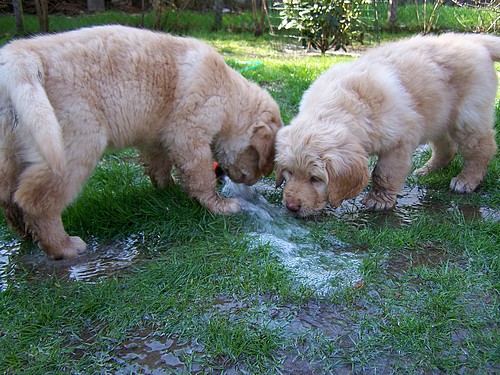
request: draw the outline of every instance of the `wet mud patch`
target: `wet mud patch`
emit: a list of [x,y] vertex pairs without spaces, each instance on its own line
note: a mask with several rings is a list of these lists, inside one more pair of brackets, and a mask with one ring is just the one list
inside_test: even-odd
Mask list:
[[389,277],[396,278],[402,275],[411,268],[418,267],[433,267],[438,266],[448,261],[453,259],[453,255],[448,252],[444,249],[442,244],[428,242],[420,244],[418,248],[412,251],[401,251],[393,254],[387,261],[386,271]]
[[286,304],[272,307],[270,316],[274,319],[282,322],[283,331],[284,335],[291,339],[298,337],[303,337],[301,344],[307,346],[310,336],[314,336],[319,333],[328,340],[332,340],[343,347],[351,347],[355,344],[350,337],[354,327],[356,326],[345,306],[332,304],[325,301],[314,299],[300,305]]
[[118,375],[131,374],[166,374],[201,373],[204,354],[204,347],[194,339],[189,341],[183,340],[176,336],[167,336],[153,332],[144,329],[137,332],[135,336],[122,344],[121,348],[115,351],[113,360],[119,365],[120,369],[114,373]]
[[466,220],[480,220],[482,219],[496,222],[500,222],[500,210],[485,206],[480,207],[471,205],[462,205],[457,207]]
[[[252,325],[255,330],[260,331],[272,327],[288,344],[285,349],[278,349],[271,365],[276,373],[287,374],[310,374],[323,373],[324,367],[322,361],[313,359],[308,354],[308,349],[320,334],[326,341],[333,341],[342,348],[353,348],[355,344],[352,339],[356,323],[346,313],[345,308],[316,300],[308,302],[300,306],[292,304],[281,304],[266,296],[254,296],[242,299],[228,295],[216,296],[200,319],[205,320],[211,316],[218,317],[225,316],[234,323],[242,322]],[[184,339],[177,335],[164,334],[149,328],[137,330],[115,350],[111,354],[110,360],[118,366],[117,374],[191,374],[216,373],[232,374],[251,373],[251,366],[245,363],[245,358],[230,359],[225,357],[218,358],[210,356],[202,338]],[[340,363],[340,352],[339,361],[335,366],[339,373],[350,374],[351,365]]]
[[312,300],[299,306],[293,305],[282,306],[279,310],[279,314],[288,322],[284,329],[285,334],[293,344],[289,345],[286,350],[281,350],[282,363],[278,373],[289,374],[322,374],[329,373],[342,375],[353,374],[353,366],[345,361],[345,353],[350,351],[355,350],[357,333],[359,326],[358,322],[354,320],[350,311],[343,305],[336,305],[323,301]]

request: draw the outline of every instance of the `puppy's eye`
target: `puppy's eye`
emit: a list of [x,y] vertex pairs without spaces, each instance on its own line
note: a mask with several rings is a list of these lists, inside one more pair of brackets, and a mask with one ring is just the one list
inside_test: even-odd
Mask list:
[[312,176],[310,179],[311,183],[319,183],[323,181],[319,178],[315,176]]

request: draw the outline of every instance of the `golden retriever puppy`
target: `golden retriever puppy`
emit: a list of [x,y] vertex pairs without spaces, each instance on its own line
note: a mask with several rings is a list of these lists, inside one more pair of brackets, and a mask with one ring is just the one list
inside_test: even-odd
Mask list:
[[321,75],[304,94],[298,114],[289,125],[278,131],[276,151],[277,185],[285,181],[283,201],[288,210],[301,217],[311,215],[329,203],[335,208],[345,200],[359,195],[369,183],[369,155],[376,155],[378,159],[372,174],[372,188],[362,201],[369,210],[389,210],[396,204],[396,197],[412,167],[412,154],[418,145],[429,142],[432,149],[432,158],[415,174],[425,174],[446,166],[458,151],[463,157],[463,168],[460,174],[451,181],[451,190],[461,193],[473,192],[483,180],[489,163],[497,149],[493,127],[494,119],[494,102],[497,91],[497,78],[493,61],[500,61],[500,38],[495,36],[447,34],[440,36],[419,36],[373,49],[352,63],[337,64]]
[[40,248],[55,259],[75,257],[86,249],[86,244],[78,237],[69,237],[62,226],[61,212],[76,197],[106,148],[136,147],[154,185],[164,187],[172,183],[171,170],[175,167],[184,190],[213,213],[228,214],[241,210],[237,200],[221,197],[216,190],[216,178],[212,166],[214,158],[233,181],[250,185],[273,170],[275,136],[282,123],[278,106],[268,93],[227,66],[222,58],[213,48],[198,40],[120,26],[104,26],[14,41],[0,49],[0,203],[9,225],[23,237],[38,242]]

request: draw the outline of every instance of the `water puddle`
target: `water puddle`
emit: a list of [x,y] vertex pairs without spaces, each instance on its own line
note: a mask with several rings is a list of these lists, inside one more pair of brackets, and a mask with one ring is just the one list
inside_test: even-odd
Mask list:
[[[77,281],[95,282],[102,278],[118,274],[122,270],[129,267],[141,259],[140,250],[143,243],[142,237],[132,234],[129,238],[122,240],[116,240],[105,243],[100,243],[95,239],[89,239],[87,252],[81,256],[74,259],[54,261],[49,258],[35,246],[29,251],[22,250],[23,242],[16,240],[8,242],[0,242],[0,291],[4,290],[10,282],[13,281],[16,268],[22,267],[30,270],[31,276],[40,279],[45,279],[55,276],[62,279],[67,278]],[[12,262],[14,256],[16,261]]]
[[392,227],[398,227],[411,224],[417,217],[420,211],[425,208],[427,194],[426,190],[417,186],[405,186],[398,198],[397,204],[394,210],[383,212],[374,212],[365,210],[361,202],[363,194],[357,197],[344,202],[343,205],[335,209],[329,208],[326,209],[326,214],[335,217],[351,224],[357,227],[363,227],[369,224],[378,223]]
[[95,239],[88,245],[92,250],[82,257],[74,264],[69,267],[69,278],[80,281],[94,281],[112,274],[115,274],[121,270],[129,267],[140,259],[140,248],[143,243],[141,236],[132,235],[124,240],[115,241],[107,244],[100,244]]
[[486,206],[464,205],[460,205],[454,202],[447,204],[433,198],[433,192],[423,187],[415,185],[405,185],[400,194],[395,209],[385,212],[373,212],[365,210],[361,203],[362,195],[353,199],[344,202],[343,205],[335,209],[327,208],[325,212],[327,216],[333,216],[357,227],[361,227],[375,223],[382,226],[399,227],[412,224],[423,211],[436,213],[441,212],[458,212],[463,216],[465,220],[479,220],[500,221],[500,210]]
[[8,285],[8,279],[12,277],[14,269],[14,266],[11,264],[12,254],[15,254],[18,250],[20,246],[20,242],[17,240],[12,240],[8,241],[0,241],[0,292],[4,291]]
[[249,225],[252,229],[248,234],[252,246],[268,245],[287,269],[291,271],[302,285],[312,288],[320,295],[326,295],[337,289],[353,285],[362,278],[359,269],[363,256],[348,244],[342,242],[333,236],[321,239],[321,245],[315,242],[311,233],[311,225],[308,221],[297,219],[286,213],[283,207],[271,204],[264,197],[266,193],[262,191],[270,188],[261,182],[252,188],[239,184],[235,184],[228,180],[222,191],[224,195],[238,198],[242,206],[243,211],[247,212],[250,218]]

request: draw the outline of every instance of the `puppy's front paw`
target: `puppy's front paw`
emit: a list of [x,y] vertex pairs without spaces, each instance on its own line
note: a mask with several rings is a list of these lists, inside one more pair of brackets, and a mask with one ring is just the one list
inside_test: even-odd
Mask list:
[[80,255],[84,253],[87,249],[87,245],[86,244],[80,237],[76,236],[70,236],[70,242],[72,245],[72,254],[76,253],[76,255]]
[[58,245],[57,247],[48,245],[44,245],[39,242],[39,247],[44,251],[52,258],[56,260],[70,259],[75,258],[85,252],[87,248],[86,244],[80,237],[76,236],[68,236],[64,243]]
[[207,205],[207,207],[212,213],[217,214],[228,215],[239,212],[241,211],[241,207],[237,199],[233,198],[228,198],[220,197],[217,200],[216,204]]
[[420,168],[415,170],[413,173],[414,176],[424,176],[428,175],[431,171],[429,167],[426,165],[424,165],[424,166]]
[[450,189],[455,192],[460,193],[470,193],[474,191],[478,187],[480,183],[463,179],[459,177],[454,177],[451,181],[450,185]]
[[361,201],[362,205],[363,203],[367,209],[373,211],[384,211],[391,210],[395,206],[396,202],[396,196],[391,195],[385,192],[379,191],[370,191]]

